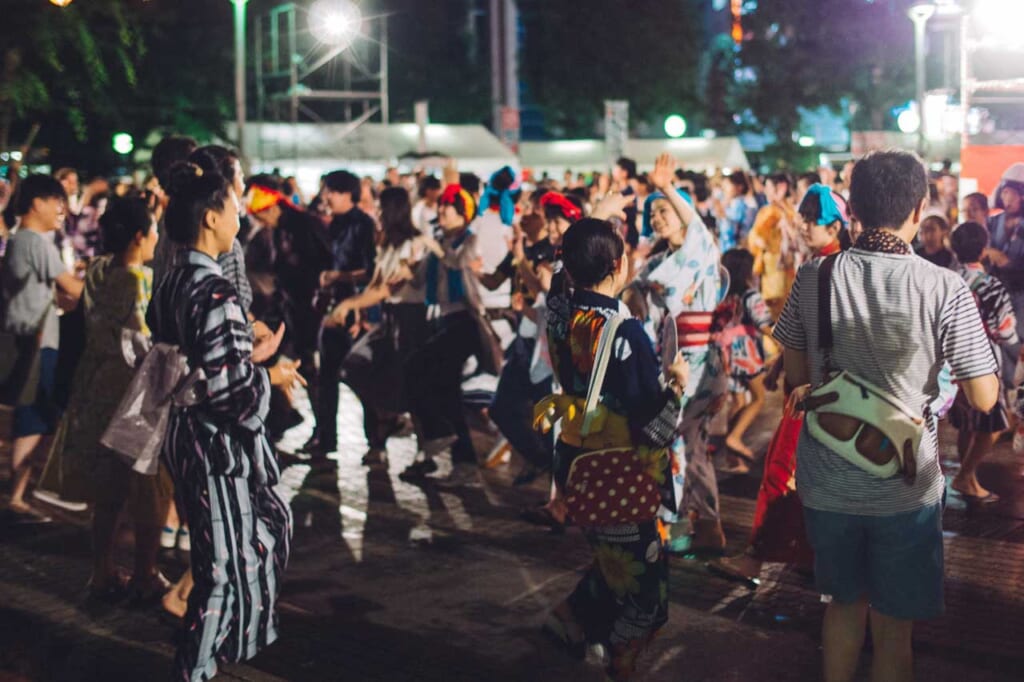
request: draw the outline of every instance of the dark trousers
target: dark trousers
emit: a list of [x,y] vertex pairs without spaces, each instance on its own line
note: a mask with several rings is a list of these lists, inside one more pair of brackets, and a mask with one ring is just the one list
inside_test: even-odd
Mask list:
[[441,318],[434,331],[422,346],[412,354],[406,364],[406,378],[412,413],[417,420],[424,439],[431,440],[454,434],[457,438],[451,449],[453,462],[476,463],[476,456],[463,410],[462,375],[463,366],[469,357],[480,353],[480,337],[476,322],[469,312],[456,312]]
[[550,380],[535,384],[530,381],[530,363],[536,341],[532,339],[525,339],[517,336],[506,353],[506,363],[502,371],[493,401],[490,408],[489,415],[511,446],[533,466],[544,469],[550,469],[552,465],[553,449],[553,438],[542,435],[533,428],[533,417],[534,405],[552,392],[552,385]]
[[337,425],[339,402],[339,387],[341,366],[353,343],[346,327],[324,327],[321,332],[319,345],[320,351],[320,369],[318,377],[315,415],[316,423],[316,432],[322,444],[333,447],[337,442]]

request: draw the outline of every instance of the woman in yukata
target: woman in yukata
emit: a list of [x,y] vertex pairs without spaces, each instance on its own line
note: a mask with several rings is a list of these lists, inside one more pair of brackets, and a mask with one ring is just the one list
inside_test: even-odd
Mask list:
[[218,662],[247,660],[277,638],[275,604],[290,548],[291,514],[287,504],[272,490],[280,475],[275,454],[266,437],[264,422],[269,408],[270,386],[288,387],[301,380],[297,362],[282,360],[268,370],[257,366],[275,354],[285,328],[254,341],[235,287],[224,277],[216,258],[230,251],[239,228],[238,198],[229,180],[214,170],[204,171],[196,164],[182,163],[173,169],[165,220],[167,235],[185,248],[176,254],[173,267],[159,282],[146,317],[154,342],[178,345],[193,370],[202,370],[205,375],[199,389],[199,402],[191,407],[173,407],[163,450],[163,460],[173,478],[179,508],[185,511],[191,530],[191,570],[194,580],[175,661],[175,679],[198,682],[215,676]]
[[711,337],[712,317],[720,298],[721,278],[719,266],[720,252],[712,234],[691,204],[688,196],[672,186],[676,161],[669,155],[660,155],[656,161],[654,171],[647,176],[659,191],[646,198],[643,219],[666,248],[653,255],[624,294],[623,299],[634,315],[645,321],[645,327],[665,355],[666,345],[676,345],[692,369],[684,394],[686,404],[672,449],[676,487],[681,487],[681,508],[690,516],[690,533],[670,541],[669,552],[681,554],[722,554],[726,540],[721,526],[717,480],[708,447],[708,421],[721,407],[728,388],[728,378],[723,370],[721,354]]

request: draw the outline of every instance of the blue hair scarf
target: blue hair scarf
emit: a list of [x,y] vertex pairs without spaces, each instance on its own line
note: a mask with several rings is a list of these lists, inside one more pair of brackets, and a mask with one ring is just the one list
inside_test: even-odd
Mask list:
[[[651,226],[651,215],[654,202],[660,199],[667,199],[666,195],[661,192],[656,192],[649,195],[646,199],[644,203],[642,222],[642,231],[641,236],[645,237],[650,237],[653,233]],[[693,201],[688,192],[682,189],[676,189],[677,193],[689,204],[693,206]]]
[[823,226],[828,226],[839,220],[843,226],[847,225],[848,221],[839,207],[833,194],[833,190],[819,183],[815,183],[810,186],[807,191],[807,195],[815,195],[818,197],[821,209],[821,214],[817,220],[817,224]]
[[520,194],[519,190],[510,186],[500,190],[494,188],[496,181],[503,173],[512,179],[512,185],[515,181],[515,172],[507,165],[492,175],[481,197],[481,204],[483,209],[489,209],[496,204],[499,209],[499,214],[503,224],[510,226],[514,224],[516,202]]

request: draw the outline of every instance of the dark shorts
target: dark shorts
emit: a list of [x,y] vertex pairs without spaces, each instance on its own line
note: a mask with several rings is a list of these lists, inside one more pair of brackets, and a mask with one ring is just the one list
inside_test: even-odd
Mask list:
[[37,380],[35,398],[31,404],[15,406],[14,415],[13,437],[17,438],[35,435],[53,435],[60,416],[60,410],[56,402],[55,391],[58,353],[56,349],[44,348],[39,351],[38,374],[28,380]]
[[886,516],[862,516],[804,508],[807,534],[815,555],[814,569],[818,589],[838,603],[852,603],[866,597],[873,609],[890,617],[906,620],[923,620],[938,617],[944,610],[944,564],[941,520],[942,508],[939,504],[908,513]]

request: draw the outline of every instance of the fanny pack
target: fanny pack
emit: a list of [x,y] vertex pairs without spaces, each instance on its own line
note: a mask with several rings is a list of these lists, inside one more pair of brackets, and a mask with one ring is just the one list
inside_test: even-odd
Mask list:
[[916,477],[916,455],[924,432],[925,424],[930,422],[929,408],[917,412],[886,390],[850,372],[837,369],[832,363],[833,333],[831,318],[831,275],[838,253],[823,260],[818,272],[818,321],[819,347],[824,354],[824,375],[822,381],[810,390],[801,403],[801,409],[806,411],[805,424],[811,436],[850,463],[879,478],[889,478],[901,473],[908,485]]

